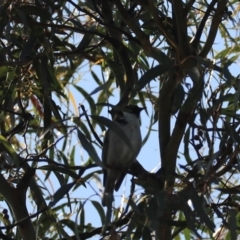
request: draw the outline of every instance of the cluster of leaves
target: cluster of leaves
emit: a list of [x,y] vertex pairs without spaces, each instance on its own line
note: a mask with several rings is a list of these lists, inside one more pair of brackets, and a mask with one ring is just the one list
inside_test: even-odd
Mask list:
[[[239,175],[239,82],[238,73],[233,74],[231,68],[238,59],[238,37],[233,37],[238,20],[239,0],[188,1],[112,0],[61,1],[45,0],[0,1],[0,112],[0,148],[1,158],[0,191],[4,205],[1,218],[4,225],[0,234],[1,239],[34,239],[38,238],[65,239],[85,239],[101,233],[101,227],[96,228],[84,218],[88,212],[87,203],[91,202],[104,224],[105,220],[104,210],[99,202],[84,196],[83,189],[91,186],[92,179],[99,182],[98,178],[102,165],[97,153],[101,147],[100,135],[106,127],[111,127],[111,122],[101,116],[105,105],[110,106],[111,97],[120,89],[118,106],[123,106],[129,103],[147,105],[149,130],[144,140],[145,144],[151,135],[153,123],[158,126],[159,138],[161,169],[153,174],[148,173],[139,163],[128,171],[137,178],[132,184],[130,197],[123,212],[116,211],[114,223],[105,233],[117,238],[121,228],[123,238],[129,236],[134,239],[151,239],[154,234],[157,239],[179,239],[182,233],[185,239],[207,237],[213,239],[236,239],[238,222],[237,211],[239,206],[237,173]],[[85,100],[87,111],[82,105],[78,115],[76,93]],[[134,187],[136,183],[143,188],[141,198],[134,199]],[[49,188],[52,182],[58,186],[51,195]],[[87,81],[82,81],[85,70],[89,72]],[[81,146],[84,150],[81,164],[79,158]],[[223,227],[219,233],[213,234],[218,225]],[[214,50],[214,42],[221,42],[221,46]],[[85,86],[89,83],[94,86],[90,92]],[[77,191],[79,198],[72,197]],[[181,164],[176,161],[179,157]]]

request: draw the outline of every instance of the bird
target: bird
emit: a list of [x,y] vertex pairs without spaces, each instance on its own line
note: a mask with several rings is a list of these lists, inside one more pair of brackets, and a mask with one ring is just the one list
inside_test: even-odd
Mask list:
[[104,176],[103,177],[103,184],[104,188],[102,200],[102,205],[111,208],[112,203],[114,199],[113,195],[114,191],[118,191],[123,180],[126,174],[127,170],[130,166],[135,160],[141,149],[142,141],[141,133],[140,128],[140,113],[144,108],[139,107],[135,105],[128,105],[120,111],[114,111],[113,121],[116,125],[123,133],[128,139],[128,143],[112,129],[110,127],[106,132],[103,144],[102,155],[102,161],[105,166],[105,169],[103,169]]

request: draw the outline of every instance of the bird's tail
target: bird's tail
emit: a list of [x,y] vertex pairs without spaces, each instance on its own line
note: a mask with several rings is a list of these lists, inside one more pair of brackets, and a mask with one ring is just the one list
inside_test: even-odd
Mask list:
[[112,175],[109,170],[109,173],[111,174],[107,174],[107,177],[105,183],[105,187],[102,198],[102,205],[107,207],[106,217],[104,225],[102,231],[102,235],[104,235],[110,222],[111,222],[112,210],[112,203],[114,199],[113,195],[116,176]]
[[109,177],[108,176],[105,183],[105,187],[103,192],[102,201],[102,205],[105,206],[112,205],[112,203],[114,199],[113,195],[115,182],[115,177],[114,179]]

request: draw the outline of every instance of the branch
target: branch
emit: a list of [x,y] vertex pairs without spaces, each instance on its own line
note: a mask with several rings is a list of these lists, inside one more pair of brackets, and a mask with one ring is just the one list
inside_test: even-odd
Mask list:
[[101,146],[103,146],[103,142],[102,141],[98,136],[91,123],[86,112],[84,105],[80,105],[83,111],[83,113],[86,118],[88,124],[95,138]]
[[186,19],[188,14],[189,14],[190,11],[192,7],[196,0],[189,0],[189,2],[185,4],[185,6],[183,14],[183,19]]
[[158,108],[158,129],[159,137],[159,146],[161,154],[162,167],[166,169],[169,159],[165,158],[165,154],[166,148],[170,140],[170,136],[171,128],[170,130],[171,119],[171,115],[173,98],[173,94],[178,82],[180,81],[178,78],[177,73],[173,72],[172,71],[169,75],[168,79],[165,80],[161,85]]
[[205,26],[207,19],[208,21],[209,14],[210,16],[212,9],[213,11],[214,5],[219,1],[217,0],[213,0],[210,4],[202,19],[202,20],[198,28],[194,38],[191,44],[194,50],[195,49],[198,47],[198,46],[200,42],[201,36]]
[[190,55],[190,47],[188,41],[187,29],[187,25],[186,23],[187,19],[183,18],[184,17],[183,10],[183,2],[178,0],[173,0],[172,3],[176,21],[177,28],[178,40],[178,50],[180,54],[181,59],[186,57]]
[[[112,17],[112,10],[108,1],[102,1],[102,13],[104,17],[104,21],[106,25],[111,37],[111,38],[115,40],[110,42],[115,49],[122,64],[124,69],[126,78],[126,82],[124,88],[125,89],[121,89],[123,93],[119,102],[117,105],[120,106],[124,106],[128,104],[130,97],[130,93],[131,93],[135,83],[137,81],[135,73],[133,70],[129,55],[127,49],[122,42],[121,32],[115,29],[115,24]],[[122,3],[118,3],[120,10],[119,11],[121,15],[123,10],[125,11],[121,4]],[[116,0],[117,3],[118,0]]]
[[137,37],[141,42],[142,46],[150,45],[149,38],[148,40],[148,35],[145,34],[136,23],[136,20],[131,17],[122,4],[120,0],[114,0],[114,4],[115,3],[118,10],[121,16],[123,21],[125,22],[125,24],[129,26],[136,35]]
[[211,49],[217,34],[218,29],[222,19],[223,14],[227,4],[228,0],[219,0],[218,3],[218,5],[214,16],[213,17],[211,26],[208,34],[209,34],[205,44],[202,50],[199,55],[201,57],[205,58]]
[[152,15],[155,22],[165,38],[166,38],[166,40],[172,48],[173,48],[177,51],[178,51],[178,47],[176,42],[173,38],[171,34],[168,30],[164,24],[162,20],[163,19],[159,17],[158,12],[159,12],[157,8],[155,6],[153,1],[151,0],[149,0],[148,3],[148,8]]
[[174,179],[171,174],[175,173],[176,162],[178,150],[189,119],[191,117],[192,113],[195,108],[197,103],[201,97],[201,96],[203,89],[204,83],[203,79],[200,78],[197,83],[196,82],[183,105],[178,114],[175,126],[172,133],[171,137],[166,149],[164,156],[164,159],[169,162],[166,166],[166,173],[168,177],[169,175],[168,183],[168,187],[172,188],[174,183]]
[[29,218],[26,218],[29,216],[28,213],[26,206],[25,197],[26,199],[26,190],[25,186],[24,189],[11,187],[1,173],[0,175],[0,192],[2,195],[6,200],[10,206],[14,214],[14,216],[17,222],[21,222],[18,226],[18,228],[23,240],[34,240],[36,235],[33,227],[32,223]]
[[[71,238],[72,240],[76,240],[80,239],[82,240],[91,238],[93,236],[101,234],[102,228],[103,227],[99,227],[92,230],[93,231],[83,233],[78,235],[78,237],[74,236],[76,235],[71,236]],[[112,222],[112,226],[113,225],[117,227],[121,227],[129,222],[130,219],[133,213],[133,211],[131,211],[123,218],[118,221]],[[107,227],[107,230],[110,230],[111,228],[111,226]],[[65,238],[61,238],[61,240],[68,240]]]

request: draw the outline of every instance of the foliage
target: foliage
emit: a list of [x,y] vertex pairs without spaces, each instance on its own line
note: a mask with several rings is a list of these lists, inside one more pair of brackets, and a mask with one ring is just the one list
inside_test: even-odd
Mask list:
[[[137,162],[128,172],[136,178],[132,181],[128,201],[117,202],[112,224],[104,234],[114,239],[124,238],[129,239],[212,239],[236,239],[238,232],[239,185],[238,178],[240,162],[239,155],[239,115],[240,81],[236,67],[239,53],[238,16],[240,4],[238,0],[186,1],[110,0],[60,1],[44,0],[1,1],[0,10],[0,111],[0,143],[1,163],[0,186],[2,213],[0,239],[87,239],[101,234],[105,219],[104,208],[100,205],[102,164],[100,156],[102,141],[100,137],[106,128],[111,126],[111,122],[102,116],[113,103],[113,97],[118,99],[117,107],[131,103],[146,106],[148,131],[143,141],[147,143],[157,128],[160,143],[154,142],[160,149],[159,161],[162,168],[151,174]],[[101,223],[99,227],[94,226],[96,215]],[[135,192],[135,185],[141,186],[140,194]],[[84,99],[83,104],[78,108],[79,99]],[[90,195],[89,189],[93,189],[94,196]],[[94,212],[94,218],[87,219]],[[90,92],[88,86],[94,86]],[[218,227],[221,231],[215,232]]]

